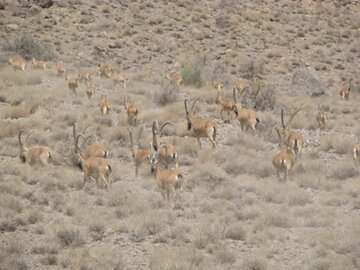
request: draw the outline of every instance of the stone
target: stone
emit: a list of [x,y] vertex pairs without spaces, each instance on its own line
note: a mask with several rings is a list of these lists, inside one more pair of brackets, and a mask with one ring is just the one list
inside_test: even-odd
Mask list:
[[9,31],[16,31],[20,28],[19,25],[15,24],[7,24],[6,26],[6,30]]
[[308,95],[312,97],[315,97],[323,95],[331,95],[330,91],[324,84],[319,77],[315,69],[311,67],[303,67],[296,70],[293,75],[290,88],[289,90],[290,94],[296,95],[300,94],[304,95]]

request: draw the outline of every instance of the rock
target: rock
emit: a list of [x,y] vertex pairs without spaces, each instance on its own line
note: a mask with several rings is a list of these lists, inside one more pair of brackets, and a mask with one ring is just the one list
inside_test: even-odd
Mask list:
[[9,31],[16,31],[20,28],[19,25],[15,24],[7,24],[6,26],[6,30]]
[[304,67],[296,70],[293,75],[290,89],[290,93],[295,95],[300,94],[310,95],[311,97],[315,97],[323,95],[331,95],[330,91],[324,84],[320,79],[317,73],[314,68],[310,67]]
[[54,4],[53,0],[40,0],[38,4],[40,7],[45,8],[49,8]]
[[5,7],[6,5],[4,1],[0,1],[0,10],[5,10]]

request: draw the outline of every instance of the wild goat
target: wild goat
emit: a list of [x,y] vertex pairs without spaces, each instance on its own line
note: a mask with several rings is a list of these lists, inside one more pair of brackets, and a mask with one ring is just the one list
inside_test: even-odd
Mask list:
[[25,70],[26,68],[26,62],[24,58],[23,60],[23,58],[19,56],[15,56],[15,57],[8,58],[10,59],[8,60],[10,65],[11,65],[14,70]]
[[221,114],[221,119],[223,119],[223,113],[224,111],[227,112],[229,120],[229,122],[232,118],[231,111],[232,113],[234,104],[232,99],[226,99],[225,100],[223,91],[220,89],[218,89],[218,92],[216,98],[216,104],[220,105],[221,107],[220,116]]
[[93,97],[95,93],[95,89],[91,81],[87,81],[86,84],[86,94],[89,100],[91,100]]
[[244,91],[245,89],[250,87],[250,83],[249,80],[242,78],[240,78],[236,80],[234,88],[240,93]]
[[211,82],[213,88],[219,91],[222,90],[223,86],[223,84],[221,82],[214,80]]
[[191,131],[193,135],[197,138],[200,148],[201,148],[201,144],[200,139],[202,137],[207,137],[211,143],[214,149],[216,145],[215,141],[216,137],[216,128],[214,123],[212,120],[206,119],[195,118],[194,115],[194,107],[197,101],[197,99],[194,101],[191,107],[191,112],[188,111],[187,104],[188,100],[186,98],[184,102],[184,103],[187,121],[187,126],[188,131]]
[[63,62],[59,62],[59,64],[58,62],[56,66],[57,70],[57,75],[59,76],[63,76],[61,75],[65,74],[66,70],[66,68]]
[[74,97],[77,97],[77,94],[76,89],[79,85],[79,78],[77,77],[70,77],[68,76],[68,72],[66,69],[65,78],[65,79],[68,83],[69,90],[74,94]]
[[161,138],[163,129],[166,125],[174,125],[173,123],[168,121],[163,123],[159,129],[159,125],[157,121],[153,121],[152,130],[153,138],[152,147],[156,150],[154,151],[158,151],[161,144],[165,145],[167,147],[162,148],[160,152],[159,153],[159,162],[166,168],[170,165],[168,164],[174,163],[176,169],[178,166],[178,154],[176,146],[173,144],[165,144],[161,142]]
[[113,69],[112,65],[108,63],[102,63],[98,65],[98,73],[100,78],[110,78],[112,73]]
[[[239,121],[240,125],[242,131],[252,129],[255,133],[256,131],[256,126],[260,121],[256,112],[250,109],[244,108],[242,108],[240,104],[237,104],[236,97],[236,87],[234,87],[233,90],[233,101],[234,105],[233,106],[233,110],[235,114]],[[244,92],[246,88],[243,88],[240,92],[240,99]]]
[[349,81],[351,82],[341,88],[340,93],[341,98],[344,100],[347,99],[345,100],[349,100],[351,88],[351,85],[352,81]]
[[44,71],[47,67],[47,62],[45,61],[39,60],[35,60],[33,57],[32,62],[32,64],[35,69],[44,69]]
[[291,116],[288,121],[286,125],[285,126],[284,117],[284,108],[282,108],[281,113],[281,119],[282,129],[282,138],[285,145],[291,148],[297,158],[300,158],[301,156],[304,143],[304,139],[302,135],[291,130],[291,123],[294,117],[300,110],[296,110]]
[[159,154],[162,148],[166,148],[166,145],[162,145],[161,144],[157,152],[150,144],[151,149],[151,153],[148,157],[150,164],[151,168],[151,172],[155,179],[158,187],[160,190],[163,198],[165,201],[165,193],[168,203],[171,195],[173,203],[173,208],[176,208],[176,201],[177,197],[176,190],[181,188],[184,181],[183,176],[177,169],[169,169],[159,168],[158,165],[159,158]]
[[123,88],[126,88],[126,83],[127,79],[126,75],[122,73],[116,72],[113,71],[111,74],[111,78],[113,81],[115,85],[116,87],[116,85],[121,83],[123,84]]
[[138,106],[130,100],[130,97],[125,98],[127,99],[124,98],[124,106],[127,113],[128,119],[128,124],[134,126],[137,124],[137,119],[139,112]]
[[283,137],[279,129],[276,128],[276,131],[278,134],[281,149],[280,153],[276,154],[272,159],[272,163],[276,170],[278,176],[281,181],[281,178],[280,173],[284,173],[284,180],[286,181],[288,178],[289,171],[294,167],[296,161],[296,157],[295,153],[292,148],[286,145],[283,140]]
[[326,112],[324,111],[323,110],[323,105],[319,106],[319,111],[316,117],[316,120],[318,123],[320,130],[324,130],[325,129],[328,117]]
[[358,143],[353,145],[352,148],[352,155],[355,161],[359,166],[360,162],[360,135],[358,141]]
[[87,82],[91,81],[91,75],[89,71],[85,70],[79,70],[78,72],[78,76],[77,76],[79,80],[79,82],[87,83]]
[[130,139],[130,147],[135,166],[135,172],[136,178],[138,175],[139,167],[146,162],[148,157],[150,154],[150,149],[147,148],[143,149],[140,148],[140,140],[141,134],[143,130],[143,128],[142,126],[139,132],[138,137],[136,142],[134,142],[131,128],[128,128],[129,135]]
[[[18,135],[18,138],[20,150],[20,159],[25,163],[29,164],[40,163],[46,166],[48,165],[52,157],[52,151],[49,147],[45,146],[36,146],[29,149],[25,146],[21,139],[22,132],[23,134],[25,130],[21,130]],[[26,139],[30,136],[31,132],[30,132],[27,137]]]
[[101,114],[104,115],[109,114],[110,109],[109,107],[109,103],[105,95],[102,95],[100,105],[101,110]]
[[76,153],[84,175],[83,180],[83,184],[82,188],[84,191],[86,182],[92,177],[96,180],[97,186],[99,186],[99,180],[102,180],[104,183],[105,188],[106,188],[111,185],[112,181],[110,178],[112,170],[109,160],[99,157],[90,157],[86,158],[83,154],[79,152],[80,153]]
[[[89,157],[95,157],[108,158],[109,156],[109,151],[108,147],[104,144],[98,143],[94,143],[87,146],[86,145],[90,138],[94,137],[96,138],[95,134],[88,135],[85,139],[84,133],[92,124],[86,126],[80,134],[76,134],[76,130],[78,126],[76,122],[73,125],[74,152],[77,153],[81,152],[83,157],[86,159]],[[77,161],[76,156],[74,162],[76,166],[80,165],[78,159]],[[84,140],[80,148],[79,144],[79,141],[81,137]]]
[[167,78],[171,83],[176,85],[179,86],[183,84],[183,77],[182,79],[181,75],[177,74],[170,74],[172,75],[167,74],[167,76],[166,74]]

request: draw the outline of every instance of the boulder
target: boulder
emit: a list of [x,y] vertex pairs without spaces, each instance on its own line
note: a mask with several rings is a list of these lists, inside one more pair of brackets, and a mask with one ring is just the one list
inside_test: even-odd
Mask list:
[[6,30],[9,31],[15,31],[19,29],[20,28],[19,25],[15,24],[7,24],[6,26]]
[[319,77],[315,69],[311,67],[303,67],[296,70],[293,75],[290,90],[289,90],[291,94],[296,95],[300,94],[304,95],[308,95],[312,97],[315,97],[323,95],[331,95],[330,91],[324,84]]

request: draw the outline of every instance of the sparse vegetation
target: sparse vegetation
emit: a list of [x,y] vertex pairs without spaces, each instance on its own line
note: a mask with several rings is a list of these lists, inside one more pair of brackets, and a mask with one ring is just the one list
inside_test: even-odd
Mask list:
[[54,51],[51,45],[38,40],[34,37],[29,34],[24,34],[17,37],[11,39],[7,39],[3,47],[4,50],[20,55],[27,60],[31,60],[33,58],[49,61],[47,60],[54,60],[56,56]]
[[203,82],[202,74],[204,66],[205,66],[205,58],[201,57],[194,57],[184,64],[182,65],[181,70],[181,75],[183,79],[185,85],[191,85],[198,88],[202,86]]

